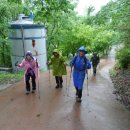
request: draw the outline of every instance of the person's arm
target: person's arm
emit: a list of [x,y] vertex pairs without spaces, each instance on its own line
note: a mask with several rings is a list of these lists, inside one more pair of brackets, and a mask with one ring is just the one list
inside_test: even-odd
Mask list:
[[70,66],[73,67],[74,66],[75,58],[77,57],[73,57],[70,61]]
[[21,63],[17,65],[19,68],[23,68],[25,65],[25,59],[23,59]]
[[60,57],[60,62],[63,63],[65,62],[65,60],[63,56]]
[[65,58],[62,56],[60,60],[60,63],[65,65],[66,67],[67,64]]
[[52,65],[53,57],[51,57],[49,61],[48,60],[47,65]]

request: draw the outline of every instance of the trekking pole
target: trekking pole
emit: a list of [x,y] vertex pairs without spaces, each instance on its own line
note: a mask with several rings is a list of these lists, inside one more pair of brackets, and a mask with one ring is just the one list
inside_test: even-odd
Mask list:
[[51,88],[51,76],[50,67],[49,69],[49,82]]
[[38,63],[36,58],[36,62],[37,72],[37,79],[38,89],[39,101],[40,99],[40,89],[39,85],[38,72]]
[[65,64],[66,76],[66,92],[67,90],[67,69]]
[[48,65],[49,75],[49,85],[51,88],[51,78],[50,75],[51,77],[50,72],[50,67]]
[[[48,61],[49,61],[49,56],[47,56],[47,64],[49,76],[49,86],[51,89],[51,75],[50,66],[48,65],[50,65]],[[46,48],[47,53],[46,51],[47,55],[50,55],[48,53],[48,49]]]
[[89,96],[89,92],[88,85],[88,69],[86,70],[87,76],[87,96]]
[[16,61],[15,66],[16,68],[18,65],[18,61]]
[[66,75],[66,90],[67,88],[67,73]]
[[[15,78],[18,76],[16,75],[18,71],[18,62],[17,60],[15,64],[15,68],[14,72]],[[14,82],[15,84],[15,81]]]
[[70,76],[68,89],[67,94],[68,97],[69,95],[69,91],[71,79],[72,73],[72,65],[71,67]]

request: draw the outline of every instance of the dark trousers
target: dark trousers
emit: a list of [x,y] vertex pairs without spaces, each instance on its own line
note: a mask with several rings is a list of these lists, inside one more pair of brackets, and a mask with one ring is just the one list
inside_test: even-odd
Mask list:
[[93,65],[93,74],[96,74],[97,65]]
[[55,76],[55,78],[57,85],[62,85],[63,81],[62,76]]
[[29,91],[30,91],[30,82],[29,84],[30,77],[32,80],[32,90],[36,90],[36,85],[35,78],[36,80],[35,73],[33,76],[29,74],[27,74],[25,75],[26,83],[26,90]]
[[77,87],[76,89],[76,96],[77,94],[78,98],[82,98],[82,88],[80,91]]

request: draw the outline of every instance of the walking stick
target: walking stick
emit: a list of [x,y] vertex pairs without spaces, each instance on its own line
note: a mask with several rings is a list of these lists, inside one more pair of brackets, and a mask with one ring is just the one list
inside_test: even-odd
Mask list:
[[67,73],[66,75],[66,91],[67,89]]
[[87,76],[87,96],[89,96],[89,92],[88,85],[88,69],[86,70]]
[[39,101],[40,99],[40,89],[39,85],[38,72],[38,63],[36,58],[36,62],[37,72],[37,79],[38,89]]
[[66,72],[66,92],[67,90],[67,72],[66,65],[64,65]]
[[16,61],[15,65],[17,68],[18,62],[18,61]]
[[72,65],[71,67],[70,76],[68,89],[67,94],[68,97],[69,95],[69,91],[70,85],[72,74]]
[[[50,66],[49,68],[50,63],[48,61],[49,61],[49,57],[47,57],[47,65],[49,74],[49,85],[51,89],[51,77]],[[47,54],[48,56],[48,50],[47,52],[48,48],[47,50],[46,48]]]
[[[18,75],[16,75],[18,71],[18,66],[17,68],[18,64],[18,60],[17,62],[16,60],[15,67],[14,74],[16,79],[17,76]],[[15,83],[15,80],[14,81]]]
[[51,88],[51,81],[50,72],[50,68],[48,64],[49,76],[49,84]]

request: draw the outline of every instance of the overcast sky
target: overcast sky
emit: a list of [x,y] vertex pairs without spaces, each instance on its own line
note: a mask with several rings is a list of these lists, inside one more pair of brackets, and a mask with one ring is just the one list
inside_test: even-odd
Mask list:
[[101,6],[105,5],[111,0],[79,0],[78,6],[77,6],[76,10],[80,15],[84,15],[85,9],[90,6],[91,6],[91,5],[95,7],[95,12],[98,12],[100,10]]

